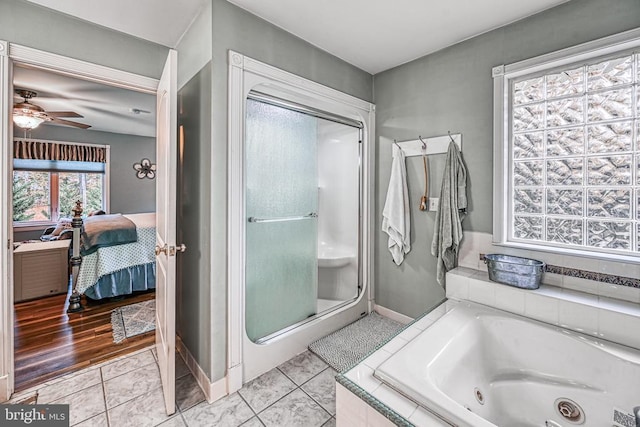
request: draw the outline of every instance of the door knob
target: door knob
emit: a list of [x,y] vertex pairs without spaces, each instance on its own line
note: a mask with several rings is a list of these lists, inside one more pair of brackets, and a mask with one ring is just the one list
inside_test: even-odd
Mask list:
[[155,246],[155,255],[157,256],[161,254],[159,253],[163,253],[167,254],[168,250],[168,246],[165,244],[163,247]]

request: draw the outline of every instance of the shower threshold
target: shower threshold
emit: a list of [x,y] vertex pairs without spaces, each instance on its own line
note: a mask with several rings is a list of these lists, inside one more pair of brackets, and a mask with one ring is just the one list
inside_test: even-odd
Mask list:
[[264,337],[260,338],[255,341],[255,344],[264,344],[273,339],[289,332],[303,325],[348,305],[357,299],[357,297],[346,301],[341,301],[318,299],[317,313],[308,317],[307,318],[292,325],[282,329]]

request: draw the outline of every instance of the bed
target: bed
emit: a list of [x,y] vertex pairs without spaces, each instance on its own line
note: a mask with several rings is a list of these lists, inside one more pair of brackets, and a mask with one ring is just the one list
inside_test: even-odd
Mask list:
[[[108,215],[91,217],[84,220],[80,249],[81,261],[75,286],[75,291],[92,299],[101,299],[130,294],[136,291],[155,289],[155,213],[144,214]],[[98,238],[88,232],[93,224],[103,228]],[[120,224],[124,224],[124,231]]]

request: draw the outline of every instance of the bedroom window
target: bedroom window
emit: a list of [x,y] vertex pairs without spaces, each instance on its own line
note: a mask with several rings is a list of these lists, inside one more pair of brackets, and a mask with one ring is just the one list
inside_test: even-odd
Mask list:
[[545,250],[609,256],[617,255],[637,257],[640,252],[640,60],[638,37],[635,33],[631,41],[621,41],[618,35],[615,43],[595,48],[591,43],[493,71],[497,81],[496,141],[499,145],[494,165],[497,222],[493,224],[498,243]]
[[61,218],[74,216],[72,211],[76,200],[82,200],[85,213],[106,208],[106,162],[107,156],[106,147],[65,143],[64,144],[29,140],[15,140],[14,144],[13,177],[13,217],[15,226],[26,226],[52,223]]
[[90,212],[104,208],[103,199],[103,174],[93,173],[58,172],[47,172],[24,170],[15,170],[13,178],[13,214],[14,222],[55,222],[60,218],[73,216],[72,210],[77,199],[83,201],[84,212]]

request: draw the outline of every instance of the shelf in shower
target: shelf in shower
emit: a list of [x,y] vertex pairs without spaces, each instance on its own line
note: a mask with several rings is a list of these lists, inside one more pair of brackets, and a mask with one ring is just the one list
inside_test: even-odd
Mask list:
[[343,267],[349,264],[355,257],[355,255],[346,251],[342,250],[336,250],[335,248],[331,248],[320,248],[318,254],[318,267],[331,268],[336,268]]

